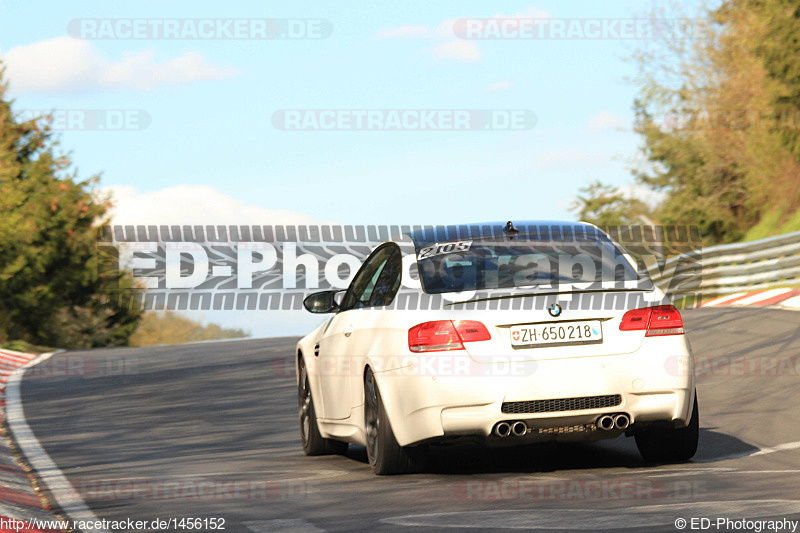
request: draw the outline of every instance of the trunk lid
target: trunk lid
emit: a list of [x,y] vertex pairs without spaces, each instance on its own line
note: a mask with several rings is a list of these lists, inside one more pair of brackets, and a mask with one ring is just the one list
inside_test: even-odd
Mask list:
[[[454,305],[449,317],[453,320],[479,320],[485,324],[491,335],[491,340],[464,344],[472,359],[480,363],[536,361],[585,357],[593,357],[631,353],[639,349],[645,337],[645,331],[619,331],[620,320],[627,310],[653,305],[654,291],[632,290],[601,291],[541,295],[489,297],[470,301],[474,309],[455,309],[463,304]],[[542,326],[562,337],[551,345],[512,346],[512,331],[531,325],[536,328],[541,336]],[[581,340],[577,335],[569,336],[577,325],[600,326],[603,339]],[[549,310],[556,303],[560,308],[560,314],[557,309]]]

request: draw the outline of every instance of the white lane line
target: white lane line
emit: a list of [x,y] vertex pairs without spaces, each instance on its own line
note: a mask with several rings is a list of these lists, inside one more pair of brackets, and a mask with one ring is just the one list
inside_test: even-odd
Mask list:
[[318,528],[311,523],[303,519],[277,519],[273,520],[242,522],[249,530],[255,533],[320,533],[326,530]]
[[[134,476],[119,478],[128,481],[137,481],[141,480],[146,481],[162,479],[167,480],[189,479],[215,477],[219,477],[223,476],[229,478],[237,476],[250,476],[262,474],[269,474],[268,480],[272,482],[284,482],[315,481],[343,476],[348,473],[344,471],[334,470],[320,470],[312,471],[311,475],[298,477],[290,471],[259,471],[258,470],[245,472],[214,472],[190,474],[179,474],[161,478],[149,476],[148,477]],[[282,477],[277,477],[273,475],[277,473],[286,474]]]
[[[796,469],[772,470],[745,470],[730,468],[699,468],[697,472],[690,470],[682,471],[682,473],[675,473],[660,475],[653,475],[647,476],[648,478],[667,477],[685,477],[693,475],[705,475],[710,472],[736,475],[741,474],[795,474],[800,473],[800,470]],[[638,475],[639,471],[636,472]]]
[[706,475],[710,472],[717,473],[723,472],[728,473],[732,473],[736,470],[727,468],[698,468],[695,470],[686,470],[675,472],[659,474],[655,473],[648,476],[648,478],[656,478],[685,477],[700,475]]
[[757,452],[753,453],[752,456],[763,455],[776,452],[796,449],[800,447],[800,441],[795,441],[774,446],[774,447],[763,448]]
[[[15,370],[11,375],[6,386],[6,412],[7,422],[15,442],[28,462],[36,471],[39,477],[45,484],[62,510],[74,521],[97,522],[98,518],[87,506],[55,463],[45,451],[27,423],[21,399],[21,380],[26,370],[31,367],[48,359],[59,351],[41,355]],[[102,530],[97,529],[101,533],[106,533]]]
[[743,299],[734,302],[730,305],[737,306],[744,306],[749,305],[781,295],[792,291],[794,289],[785,288],[780,289],[773,289],[764,291]]
[[796,469],[785,469],[783,470],[746,470],[736,471],[733,473],[740,474],[795,474],[800,473],[800,470]]
[[694,463],[709,463],[721,461],[741,458],[753,456],[755,452],[741,452],[732,454],[707,458],[693,458],[690,460]]
[[692,462],[703,463],[715,462],[725,460],[764,455],[778,452],[792,450],[800,448],[800,441],[796,441],[777,445],[772,447],[761,448],[757,451],[753,452],[749,451],[714,457],[696,459],[692,459]]
[[738,298],[747,294],[747,292],[740,292],[711,300],[702,304],[702,307],[715,306],[723,304],[731,300]]

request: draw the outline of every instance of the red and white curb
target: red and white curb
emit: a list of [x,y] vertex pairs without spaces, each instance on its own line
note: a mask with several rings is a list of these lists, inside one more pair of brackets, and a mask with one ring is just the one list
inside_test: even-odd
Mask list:
[[[10,431],[14,443],[20,450],[26,463],[30,465],[47,488],[50,494],[71,523],[80,522],[98,524],[99,520],[81,498],[59,468],[42,447],[26,420],[21,399],[21,381],[26,370],[48,359],[59,352],[54,352],[41,355],[16,368],[8,378],[5,389],[5,406],[6,426]],[[107,533],[104,529],[94,528],[93,533]]]
[[[30,524],[34,520],[50,522],[56,519],[45,500],[34,489],[35,478],[21,466],[16,459],[10,441],[11,435],[5,435],[0,440],[0,523],[8,524],[10,519],[25,523],[21,529],[18,523],[15,529],[0,526],[0,531],[41,532],[54,532],[62,530],[48,529],[36,529]],[[18,370],[28,366],[35,360],[40,359],[37,355],[7,350],[0,350],[0,411],[5,427],[9,428],[9,422],[6,401],[7,386]]]
[[796,309],[800,310],[800,289],[780,288],[736,293],[716,298],[702,304],[702,307],[741,306],[777,306],[788,309]]

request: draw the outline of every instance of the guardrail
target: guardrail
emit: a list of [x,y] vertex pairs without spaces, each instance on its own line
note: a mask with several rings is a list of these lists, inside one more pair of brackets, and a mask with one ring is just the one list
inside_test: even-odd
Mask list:
[[765,289],[780,286],[800,284],[800,231],[750,242],[714,246],[673,257],[659,265],[648,265],[648,272],[653,282],[674,298],[691,295],[713,295]]

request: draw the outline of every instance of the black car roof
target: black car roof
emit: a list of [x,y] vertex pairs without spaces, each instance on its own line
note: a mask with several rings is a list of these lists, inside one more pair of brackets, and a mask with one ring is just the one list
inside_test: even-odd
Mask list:
[[406,233],[413,241],[416,248],[436,243],[449,242],[464,240],[488,240],[511,237],[524,237],[528,239],[557,240],[569,239],[576,237],[585,237],[607,239],[606,234],[595,226],[584,222],[544,220],[524,220],[520,221],[490,222],[455,225],[430,226],[418,228]]

